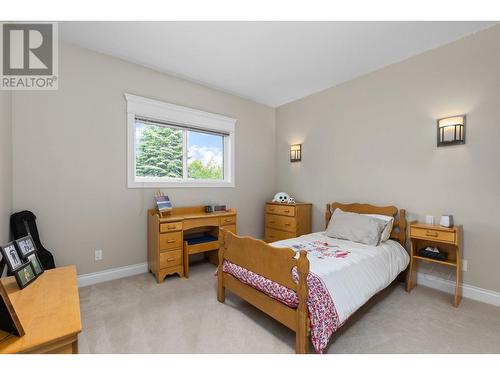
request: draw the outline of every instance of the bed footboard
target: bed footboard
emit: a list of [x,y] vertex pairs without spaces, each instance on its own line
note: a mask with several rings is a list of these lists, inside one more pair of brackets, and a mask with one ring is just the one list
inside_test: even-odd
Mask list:
[[[250,237],[241,237],[221,228],[220,233],[220,239],[217,298],[222,304],[225,300],[225,290],[229,290],[286,326],[296,332],[296,353],[307,354],[309,346],[309,319],[307,305],[308,288],[307,283],[307,276],[309,272],[309,262],[306,251],[301,251],[298,259],[294,258],[296,254],[291,248],[278,248],[271,246],[264,242]],[[226,260],[295,291],[298,297],[299,303],[296,309],[288,306],[247,285],[231,275],[222,271],[224,260]],[[299,278],[298,285],[292,278],[292,270],[296,266]]]

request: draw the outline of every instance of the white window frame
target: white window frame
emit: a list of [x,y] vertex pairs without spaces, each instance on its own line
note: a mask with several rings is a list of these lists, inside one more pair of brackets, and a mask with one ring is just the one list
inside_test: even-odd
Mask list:
[[[147,98],[125,93],[127,104],[127,130],[128,146],[127,171],[129,188],[160,188],[183,187],[235,187],[235,125],[237,120],[229,117],[198,110]],[[135,125],[136,117],[141,117],[181,126],[208,131],[229,133],[224,138],[224,153],[223,158],[224,180],[174,179],[169,179],[158,177],[136,177],[136,148]],[[183,160],[183,167],[187,169],[187,161]],[[184,136],[184,150],[186,150],[186,140]]]

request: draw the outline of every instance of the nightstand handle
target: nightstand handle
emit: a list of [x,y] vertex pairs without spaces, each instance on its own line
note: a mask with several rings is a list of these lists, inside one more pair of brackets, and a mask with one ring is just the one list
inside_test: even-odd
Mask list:
[[437,232],[426,231],[426,235],[432,237],[438,237],[439,235],[439,233]]
[[291,211],[289,210],[284,210],[284,213],[289,213]]
[[174,240],[168,240],[167,243],[173,243],[177,241]]

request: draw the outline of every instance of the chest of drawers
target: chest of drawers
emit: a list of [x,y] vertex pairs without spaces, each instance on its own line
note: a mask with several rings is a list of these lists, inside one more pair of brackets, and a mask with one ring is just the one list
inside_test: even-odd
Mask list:
[[265,242],[272,242],[300,236],[311,232],[311,212],[312,204],[298,202],[294,204],[284,204],[272,202],[267,202],[265,208]]

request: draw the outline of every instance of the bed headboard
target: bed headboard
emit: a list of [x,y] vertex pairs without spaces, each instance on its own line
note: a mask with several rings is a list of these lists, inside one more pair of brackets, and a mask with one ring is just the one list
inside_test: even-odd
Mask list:
[[393,229],[389,238],[396,240],[404,247],[406,247],[406,231],[407,223],[404,209],[397,210],[399,209],[394,206],[389,206],[381,207],[368,204],[358,204],[360,203],[345,204],[334,202],[330,204],[327,204],[325,217],[327,226],[330,220],[332,214],[335,209],[339,208],[344,211],[362,214],[377,214],[389,216],[393,216],[394,220]]

